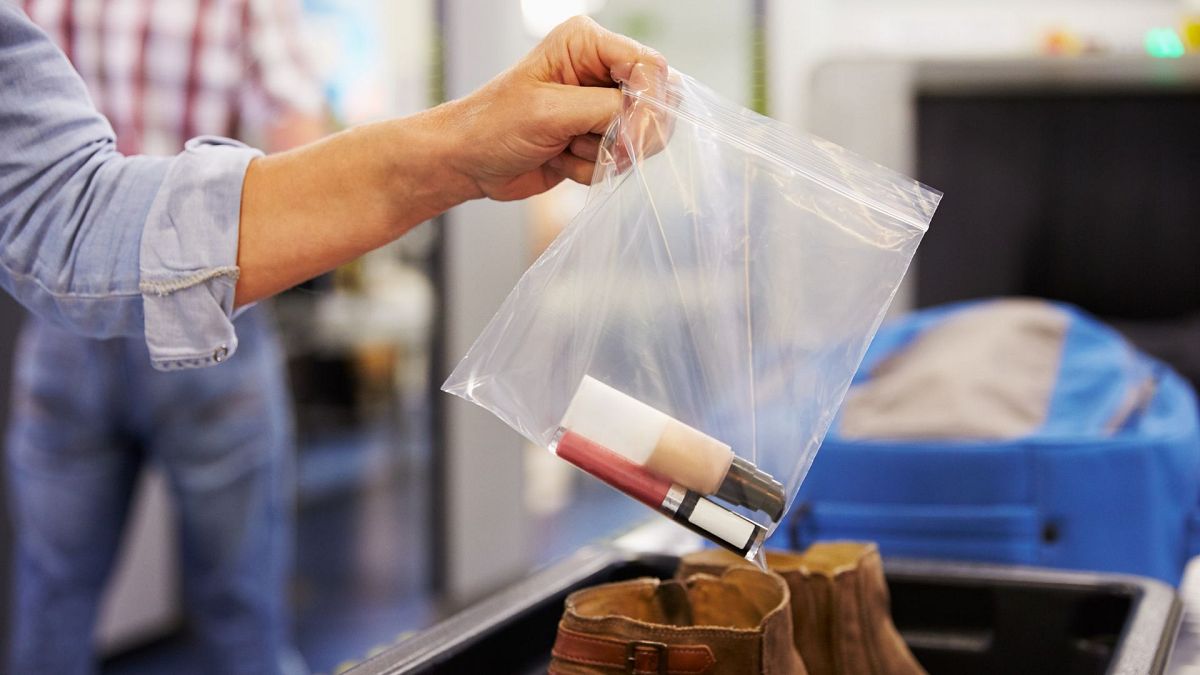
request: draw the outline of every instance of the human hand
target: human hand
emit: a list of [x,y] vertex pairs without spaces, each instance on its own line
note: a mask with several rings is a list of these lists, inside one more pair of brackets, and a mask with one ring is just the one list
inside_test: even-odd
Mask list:
[[486,197],[498,200],[515,200],[541,193],[567,178],[586,184],[591,182],[602,133],[621,109],[621,94],[617,84],[635,79],[649,82],[666,79],[667,67],[663,56],[629,38],[607,31],[587,17],[576,17],[558,26],[521,61],[471,94],[433,110],[449,142],[446,157],[454,173],[463,178],[464,199]]
[[620,171],[631,166],[632,157],[652,154],[662,148],[671,131],[671,117],[643,106],[623,111],[619,81],[650,94],[670,76],[663,57],[634,41],[605,30],[589,19],[575,18],[558,27],[520,62],[468,96],[408,117],[363,125],[300,148],[252,160],[246,170],[240,213],[238,260],[240,271],[235,300],[238,306],[265,298],[399,237],[415,225],[472,198],[515,200],[538,194],[567,179],[590,183],[600,148],[600,136],[620,111],[624,147],[615,149],[610,159]]

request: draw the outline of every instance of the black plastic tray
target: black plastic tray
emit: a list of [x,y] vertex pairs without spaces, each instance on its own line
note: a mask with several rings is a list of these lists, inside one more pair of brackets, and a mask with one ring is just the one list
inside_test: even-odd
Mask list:
[[[884,561],[895,622],[920,662],[931,674],[1048,673],[1066,675],[1163,673],[1178,626],[1180,606],[1173,589],[1160,582],[1133,576],[1053,571],[1043,569],[901,560]],[[678,560],[670,556],[632,556],[612,548],[589,548],[398,644],[349,671],[354,675],[394,675],[402,673],[545,673],[565,597],[571,591],[596,584],[644,576],[670,577]]]

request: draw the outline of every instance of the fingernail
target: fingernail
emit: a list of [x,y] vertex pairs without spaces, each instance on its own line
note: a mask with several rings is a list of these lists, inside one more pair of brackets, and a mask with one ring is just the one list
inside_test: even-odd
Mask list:
[[561,169],[563,165],[563,160],[561,155],[556,155],[550,159],[545,163],[553,169]]

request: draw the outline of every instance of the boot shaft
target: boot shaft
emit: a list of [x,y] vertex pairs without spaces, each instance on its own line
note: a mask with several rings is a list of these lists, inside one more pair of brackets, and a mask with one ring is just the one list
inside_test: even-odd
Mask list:
[[[767,551],[767,566],[785,579],[790,591],[795,645],[811,675],[922,675],[924,671],[900,636],[891,619],[889,598],[880,557],[876,545],[854,542],[816,543],[803,553]],[[707,550],[684,557],[676,576],[684,578],[695,573],[719,574],[725,568],[749,565],[747,561],[720,550]]]
[[568,597],[549,671],[556,675],[589,675],[621,672],[711,675],[742,675],[753,672],[774,675],[807,675],[793,647],[789,588],[778,575],[754,569],[728,569],[720,576],[698,575],[683,581],[636,580],[604,585],[579,591]]

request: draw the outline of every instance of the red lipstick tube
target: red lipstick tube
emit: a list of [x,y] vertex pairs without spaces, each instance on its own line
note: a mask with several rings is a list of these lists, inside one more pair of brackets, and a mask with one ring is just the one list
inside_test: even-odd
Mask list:
[[556,455],[580,468],[618,490],[656,510],[695,532],[748,559],[754,559],[766,535],[766,529],[750,520],[723,507],[694,491],[684,488],[613,451],[565,428],[560,428],[550,448]]

